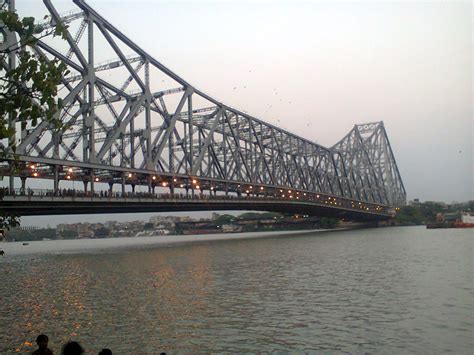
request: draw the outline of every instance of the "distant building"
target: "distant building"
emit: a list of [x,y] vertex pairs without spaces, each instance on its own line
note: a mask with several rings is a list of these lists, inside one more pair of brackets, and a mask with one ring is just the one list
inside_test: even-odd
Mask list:
[[115,221],[108,221],[104,223],[104,226],[107,228],[114,228],[117,224],[119,222]]

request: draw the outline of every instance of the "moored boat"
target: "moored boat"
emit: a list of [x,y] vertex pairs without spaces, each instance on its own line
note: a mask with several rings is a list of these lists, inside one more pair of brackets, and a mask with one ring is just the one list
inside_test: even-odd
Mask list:
[[460,221],[456,221],[453,223],[453,227],[456,228],[474,228],[474,215],[471,213],[464,212],[465,213],[462,213],[461,219]]
[[430,229],[447,228],[474,228],[474,212],[463,212],[460,214],[445,214],[447,215],[438,214],[436,217],[436,222],[427,224],[426,228]]

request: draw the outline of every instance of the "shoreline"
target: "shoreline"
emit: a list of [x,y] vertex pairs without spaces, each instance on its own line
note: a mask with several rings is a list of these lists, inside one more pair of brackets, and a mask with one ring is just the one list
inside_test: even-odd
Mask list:
[[23,245],[24,242],[0,242],[0,249],[5,251],[4,257],[37,254],[65,254],[84,253],[107,250],[111,252],[128,248],[133,250],[151,246],[158,247],[164,247],[177,245],[194,244],[209,242],[236,240],[257,239],[291,235],[301,235],[313,233],[335,232],[339,231],[350,230],[349,228],[335,228],[333,229],[319,229],[288,231],[272,231],[210,234],[183,235],[150,236],[95,239],[82,239],[52,240],[34,241],[28,242],[28,245]]

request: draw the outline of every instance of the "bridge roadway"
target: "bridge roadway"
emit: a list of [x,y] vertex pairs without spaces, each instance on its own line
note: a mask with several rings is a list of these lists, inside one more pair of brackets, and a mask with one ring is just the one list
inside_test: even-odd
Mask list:
[[189,211],[238,210],[252,210],[300,214],[324,217],[332,217],[356,221],[369,221],[385,220],[391,217],[386,206],[364,203],[346,199],[330,197],[326,195],[304,196],[292,198],[284,198],[272,196],[246,196],[202,195],[133,193],[105,195],[95,194],[86,196],[82,193],[70,192],[62,196],[54,196],[53,192],[48,190],[30,190],[23,194],[16,194],[4,196],[0,203],[2,210],[22,216],[46,215],[85,214],[118,213],[156,212]]

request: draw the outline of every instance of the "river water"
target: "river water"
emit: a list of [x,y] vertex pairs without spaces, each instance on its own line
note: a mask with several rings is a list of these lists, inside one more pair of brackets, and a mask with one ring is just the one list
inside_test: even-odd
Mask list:
[[78,340],[91,354],[109,346],[115,353],[138,352],[267,352],[271,351],[381,353],[471,353],[474,346],[473,232],[468,230],[427,230],[423,227],[392,228],[268,235],[264,238],[254,238],[263,234],[243,235],[249,239],[228,239],[231,235],[153,238],[31,242],[27,247],[15,242],[0,244],[7,254],[0,259],[0,353],[31,351],[37,334],[44,333],[49,336],[51,348],[58,354],[62,344],[69,339]]

